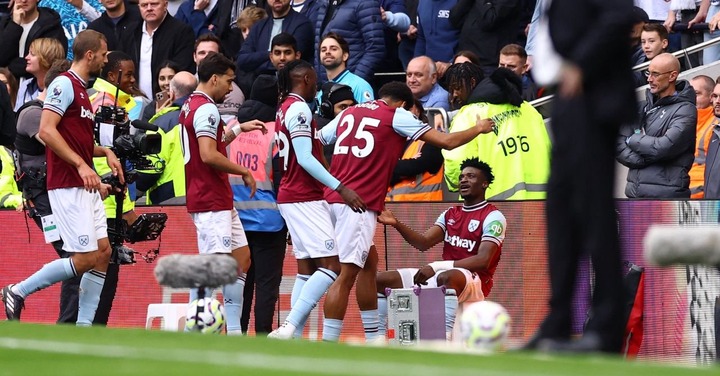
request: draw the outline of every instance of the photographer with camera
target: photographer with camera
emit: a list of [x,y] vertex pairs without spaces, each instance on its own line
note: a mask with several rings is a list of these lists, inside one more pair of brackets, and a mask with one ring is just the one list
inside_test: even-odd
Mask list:
[[80,326],[90,326],[95,316],[103,286],[111,252],[108,236],[106,218],[101,201],[108,195],[110,187],[102,183],[97,173],[90,167],[93,156],[105,156],[113,174],[123,185],[125,180],[120,162],[110,149],[96,146],[93,141],[94,123],[92,109],[85,87],[91,76],[99,74],[107,59],[107,44],[104,35],[91,30],[79,32],[73,43],[74,60],[69,71],[62,74],[49,85],[40,124],[39,135],[50,149],[47,153],[47,187],[50,204],[54,209],[53,219],[60,236],[64,241],[63,250],[73,253],[70,257],[51,261],[34,274],[22,282],[4,287],[1,294],[8,320],[19,320],[26,298],[31,294],[55,283],[83,274],[80,285],[78,318],[76,324]]
[[[93,110],[96,115],[96,121],[104,121],[103,112],[105,108],[113,109],[109,112],[122,112],[120,122],[128,122],[128,113],[135,107],[136,103],[130,93],[135,82],[135,66],[130,56],[120,51],[114,51],[107,54],[108,61],[103,68],[100,76],[96,80],[92,88],[88,91]],[[115,234],[117,226],[116,220],[117,205],[115,195],[110,195],[103,202],[107,219],[108,232],[112,251],[105,282],[93,324],[107,325],[119,279],[120,264],[132,263],[133,255],[133,250],[123,246],[123,239],[122,234]],[[125,187],[113,187],[124,191],[122,203],[122,220],[121,228],[131,225],[137,220],[138,216],[133,209],[135,205]],[[108,165],[103,158],[94,158],[93,161],[96,172],[106,181],[111,171]],[[130,176],[125,176],[128,181]]]

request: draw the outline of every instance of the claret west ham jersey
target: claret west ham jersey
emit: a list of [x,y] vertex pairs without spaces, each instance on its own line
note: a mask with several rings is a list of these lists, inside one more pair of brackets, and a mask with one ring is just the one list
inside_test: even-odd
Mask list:
[[[382,100],[376,100],[353,106],[345,110],[319,132],[319,137],[324,144],[335,143],[331,168],[331,173],[347,187],[355,191],[365,202],[369,209],[378,212],[382,211],[392,173],[405,148],[408,138],[416,140],[431,128],[420,121],[409,112],[401,108],[396,109],[389,106]],[[330,203],[345,203],[337,191],[325,188],[325,199]]]
[[212,99],[203,92],[197,91],[190,95],[181,108],[179,122],[183,127],[181,137],[185,165],[187,209],[189,213],[230,210],[234,209],[232,192],[230,187],[227,173],[215,169],[203,162],[200,156],[198,140],[201,137],[210,137],[216,140],[218,152],[227,157],[226,146],[222,139],[224,125],[216,105]]
[[498,245],[498,251],[490,261],[488,268],[478,273],[483,285],[483,293],[488,296],[493,284],[493,276],[498,264],[502,250],[502,246],[505,236],[506,220],[503,214],[493,205],[484,201],[472,206],[457,206],[449,208],[438,217],[435,224],[443,229],[444,234],[443,252],[442,256],[443,260],[461,260],[471,256],[477,255],[481,241],[490,241]]
[[[94,166],[92,161],[94,145],[93,129],[94,125],[94,115],[91,104],[85,89],[85,82],[74,71],[70,70],[61,74],[47,86],[47,96],[43,108],[56,113],[62,117],[56,128],[71,149],[79,155],[88,166]],[[83,187],[84,183],[76,168],[63,160],[48,147],[46,151],[47,167],[47,190],[60,188]]]
[[291,92],[286,99],[282,102],[276,116],[276,140],[279,154],[284,171],[280,184],[277,200],[278,204],[317,201],[323,199],[323,184],[310,175],[298,162],[291,140],[297,137],[312,137],[312,155],[319,161],[323,160],[321,143],[315,137],[317,127],[307,104],[303,98]]

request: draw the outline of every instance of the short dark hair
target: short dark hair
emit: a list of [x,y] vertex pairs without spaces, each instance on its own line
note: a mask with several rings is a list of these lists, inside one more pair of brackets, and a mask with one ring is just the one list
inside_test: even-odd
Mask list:
[[482,161],[477,158],[470,158],[465,160],[461,164],[461,172],[464,168],[469,167],[476,168],[483,172],[489,184],[491,184],[494,180],[494,176],[491,167],[486,163]]
[[509,44],[505,46],[500,50],[500,55],[504,55],[508,56],[512,55],[519,56],[521,59],[526,60],[528,55],[527,54],[526,50],[521,46],[517,44]]
[[213,42],[217,44],[218,46],[218,50],[222,52],[222,47],[221,40],[215,35],[211,33],[207,33],[200,36],[195,40],[193,51],[194,53],[196,51],[200,43],[207,42]]
[[65,59],[61,59],[53,62],[46,74],[44,80],[46,88],[48,87],[50,83],[62,73],[67,71],[71,68],[71,63]]
[[213,75],[224,75],[229,69],[235,72],[235,64],[229,59],[220,53],[210,52],[206,56],[199,64],[197,71],[199,82],[203,83],[208,82]]
[[72,48],[74,61],[79,61],[83,59],[86,52],[89,51],[97,52],[101,47],[101,41],[105,41],[107,44],[107,39],[103,34],[91,29],[86,29],[77,34],[73,42]]
[[465,57],[470,60],[473,64],[480,65],[480,61],[478,55],[475,53],[469,50],[462,50],[457,53],[453,56],[452,62],[454,63],[457,58],[457,57],[461,56]]
[[108,62],[104,66],[101,73],[101,78],[107,78],[108,74],[113,71],[119,69],[120,65],[123,61],[132,61],[132,58],[127,54],[121,51],[118,50],[110,52],[107,56]]
[[392,81],[387,83],[381,87],[378,93],[380,98],[389,98],[393,100],[402,101],[406,102],[404,108],[408,110],[413,107],[414,101],[414,97],[410,89],[405,82],[396,81]]
[[291,46],[295,52],[297,49],[297,42],[296,38],[292,35],[286,32],[282,32],[273,37],[271,44],[271,50],[276,46]]
[[324,35],[320,42],[320,45],[318,45],[318,55],[320,52],[320,47],[325,39],[331,38],[336,40],[344,53],[348,53],[348,55],[350,54],[349,45],[348,43],[342,36],[335,32],[328,32],[328,33]]
[[661,39],[665,39],[666,41],[669,37],[669,34],[667,30],[663,25],[664,24],[656,23],[646,23],[643,27],[643,31],[648,32],[656,32],[659,36]]
[[304,60],[300,59],[296,59],[286,64],[283,68],[278,71],[277,76],[278,90],[279,96],[278,103],[281,103],[289,94],[292,89],[293,84],[292,79],[292,73],[295,71],[310,70],[314,69],[312,65]]

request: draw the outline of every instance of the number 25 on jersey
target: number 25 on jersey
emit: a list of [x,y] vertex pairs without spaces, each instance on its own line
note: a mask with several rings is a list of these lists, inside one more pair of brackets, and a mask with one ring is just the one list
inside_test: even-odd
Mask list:
[[[335,144],[334,155],[348,154],[349,150],[356,158],[363,158],[371,154],[375,146],[375,141],[372,133],[364,128],[367,127],[373,127],[377,128],[380,124],[380,120],[368,117],[363,117],[355,130],[355,117],[349,114],[343,117],[337,129],[344,129],[337,139]],[[356,144],[362,143],[358,140],[364,140],[365,144],[362,148]]]

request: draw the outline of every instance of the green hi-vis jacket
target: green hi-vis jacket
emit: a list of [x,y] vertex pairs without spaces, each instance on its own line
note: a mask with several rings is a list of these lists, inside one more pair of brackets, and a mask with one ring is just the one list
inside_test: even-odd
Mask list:
[[487,200],[505,200],[546,199],[546,183],[549,177],[551,144],[543,117],[527,102],[523,102],[520,107],[507,104],[474,103],[462,107],[452,120],[450,132],[458,132],[475,126],[477,119],[492,118],[496,124],[498,133],[481,134],[470,142],[453,150],[443,150],[445,179],[450,191],[458,191],[462,161],[476,157],[490,166],[495,177],[494,182],[487,188],[486,195]]

